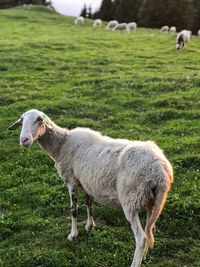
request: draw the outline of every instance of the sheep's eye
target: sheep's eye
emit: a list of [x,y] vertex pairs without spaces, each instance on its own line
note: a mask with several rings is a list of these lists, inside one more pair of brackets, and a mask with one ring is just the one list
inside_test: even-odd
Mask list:
[[38,117],[35,122],[41,122],[42,120],[42,118],[40,117]]

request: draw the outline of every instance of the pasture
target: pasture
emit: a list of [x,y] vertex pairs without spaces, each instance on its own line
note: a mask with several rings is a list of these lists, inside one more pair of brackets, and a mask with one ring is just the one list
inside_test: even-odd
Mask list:
[[37,8],[30,9],[16,8],[0,11],[1,36],[0,41],[0,223],[0,267],[125,267],[130,265],[135,247],[132,231],[121,210],[112,210],[97,204],[94,205],[94,217],[97,227],[90,234],[85,233],[86,212],[83,193],[79,189],[79,210],[78,214],[79,234],[78,239],[72,243],[67,240],[67,236],[70,231],[70,204],[67,189],[58,176],[52,160],[35,144],[28,150],[21,149],[18,142],[19,131],[11,132],[7,130],[8,126],[27,110],[35,108],[43,111],[60,126],[72,128],[77,126],[88,127],[115,138],[154,140],[164,150],[174,169],[174,181],[164,210],[156,225],[155,246],[141,266],[148,267],[200,267],[200,261],[200,147],[200,65],[199,61],[200,39],[193,36],[185,50],[175,51],[175,38],[167,34],[161,34],[159,30],[139,28],[136,33],[115,33],[92,28],[92,21],[87,20],[84,26],[73,25],[73,18],[59,15],[53,12]]

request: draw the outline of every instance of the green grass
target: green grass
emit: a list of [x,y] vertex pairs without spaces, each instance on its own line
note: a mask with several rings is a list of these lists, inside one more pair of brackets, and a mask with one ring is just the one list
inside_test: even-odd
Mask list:
[[[9,132],[6,128],[25,111],[32,108],[40,109],[50,116],[57,124],[71,128],[78,126],[90,127],[112,137],[144,140],[153,139],[162,148],[174,167],[175,180],[171,190],[163,213],[157,223],[155,248],[149,254],[142,266],[149,267],[200,267],[200,193],[199,189],[200,171],[200,139],[199,135],[200,125],[200,67],[199,59],[200,47],[200,39],[193,37],[185,50],[177,52],[175,48],[175,39],[156,30],[146,29],[138,29],[136,33],[132,34],[106,32],[102,29],[93,30],[91,21],[87,21],[85,26],[79,28],[73,24],[73,18],[61,16],[53,12],[42,10],[38,8],[30,9],[15,8],[7,10],[0,10],[1,37],[0,42],[0,118],[1,122],[0,133],[0,267],[75,267],[125,267],[130,265],[135,247],[131,230],[121,210],[111,210],[98,204],[94,204],[94,215],[97,228],[88,235],[83,229],[87,219],[84,204],[84,194],[80,190],[79,205],[79,237],[73,244],[66,239],[70,229],[69,199],[66,187],[62,183],[57,174],[51,159],[35,144],[28,150],[22,150],[18,145],[19,131]],[[141,214],[144,222],[145,215]]]

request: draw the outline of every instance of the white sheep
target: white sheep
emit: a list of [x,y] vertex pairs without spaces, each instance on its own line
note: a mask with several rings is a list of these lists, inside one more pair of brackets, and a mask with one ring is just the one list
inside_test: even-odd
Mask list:
[[160,32],[168,32],[169,30],[169,26],[165,26],[167,25],[163,26],[162,26],[160,30]]
[[[125,215],[131,226],[136,242],[136,249],[131,267],[140,267],[142,260],[148,249],[153,247],[154,241],[154,237],[153,230],[156,222],[164,206],[173,178],[173,171],[171,165],[157,145],[151,141],[131,141],[123,139],[113,139],[87,128],[76,128],[72,130],[65,129],[58,126],[47,117],[43,112],[36,110],[30,110],[25,113],[14,123],[8,128],[14,130],[20,126],[22,126],[20,137],[20,145],[27,148],[36,140],[39,144],[55,161],[55,165],[59,174],[68,187],[70,197],[72,222],[71,232],[68,237],[70,241],[77,237],[78,233],[77,226],[77,190],[79,185],[86,191],[87,223],[85,227],[87,231],[95,226],[92,214],[92,200],[109,207],[115,207],[122,208]],[[139,217],[139,213],[144,207],[147,211],[147,218],[145,230],[143,230]]]
[[93,28],[98,28],[102,26],[102,20],[100,19],[96,19],[93,23]]
[[74,22],[76,25],[83,25],[84,23],[84,17],[80,16],[76,18]]
[[127,23],[120,23],[116,25],[112,30],[113,32],[118,31],[123,31],[130,32],[130,30]]
[[105,30],[112,30],[118,23],[118,21],[116,20],[112,20],[111,22],[110,20],[105,28]]
[[169,30],[171,34],[172,33],[176,33],[176,27],[175,26],[171,26]]
[[200,28],[197,33],[198,35],[199,38],[200,36]]
[[131,30],[136,31],[137,25],[135,22],[131,22],[129,23],[128,24],[129,30]]
[[176,42],[176,49],[178,50],[184,48],[185,44],[189,42],[192,32],[187,30],[183,30],[177,35]]

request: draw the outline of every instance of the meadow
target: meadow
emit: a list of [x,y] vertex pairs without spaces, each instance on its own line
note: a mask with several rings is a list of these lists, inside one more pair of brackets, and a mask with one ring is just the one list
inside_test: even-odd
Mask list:
[[[200,38],[193,36],[186,49],[176,52],[175,47],[175,38],[167,34],[162,34],[156,29],[139,29],[132,34],[107,32],[102,29],[91,29],[92,21],[88,20],[84,26],[74,26],[72,17],[66,17],[50,11],[39,8],[14,8],[0,11],[1,36],[0,41],[0,216],[0,267],[123,267],[130,266],[135,246],[132,231],[121,210],[114,210],[94,204],[94,217],[97,227],[87,235],[84,229],[86,214],[83,191],[79,190],[79,210],[78,214],[79,234],[78,239],[71,243],[66,239],[70,229],[69,197],[67,189],[58,176],[51,158],[41,150],[36,143],[28,150],[21,149],[19,145],[19,131],[8,131],[7,127],[24,112],[32,108],[36,108],[44,112],[59,125],[70,129],[78,126],[89,127],[115,138],[153,140],[164,150],[174,169],[174,181],[164,210],[157,223],[154,248],[148,255],[142,266],[147,267],[200,267],[200,139],[199,135],[200,125]],[[140,215],[145,219],[145,214]]]

